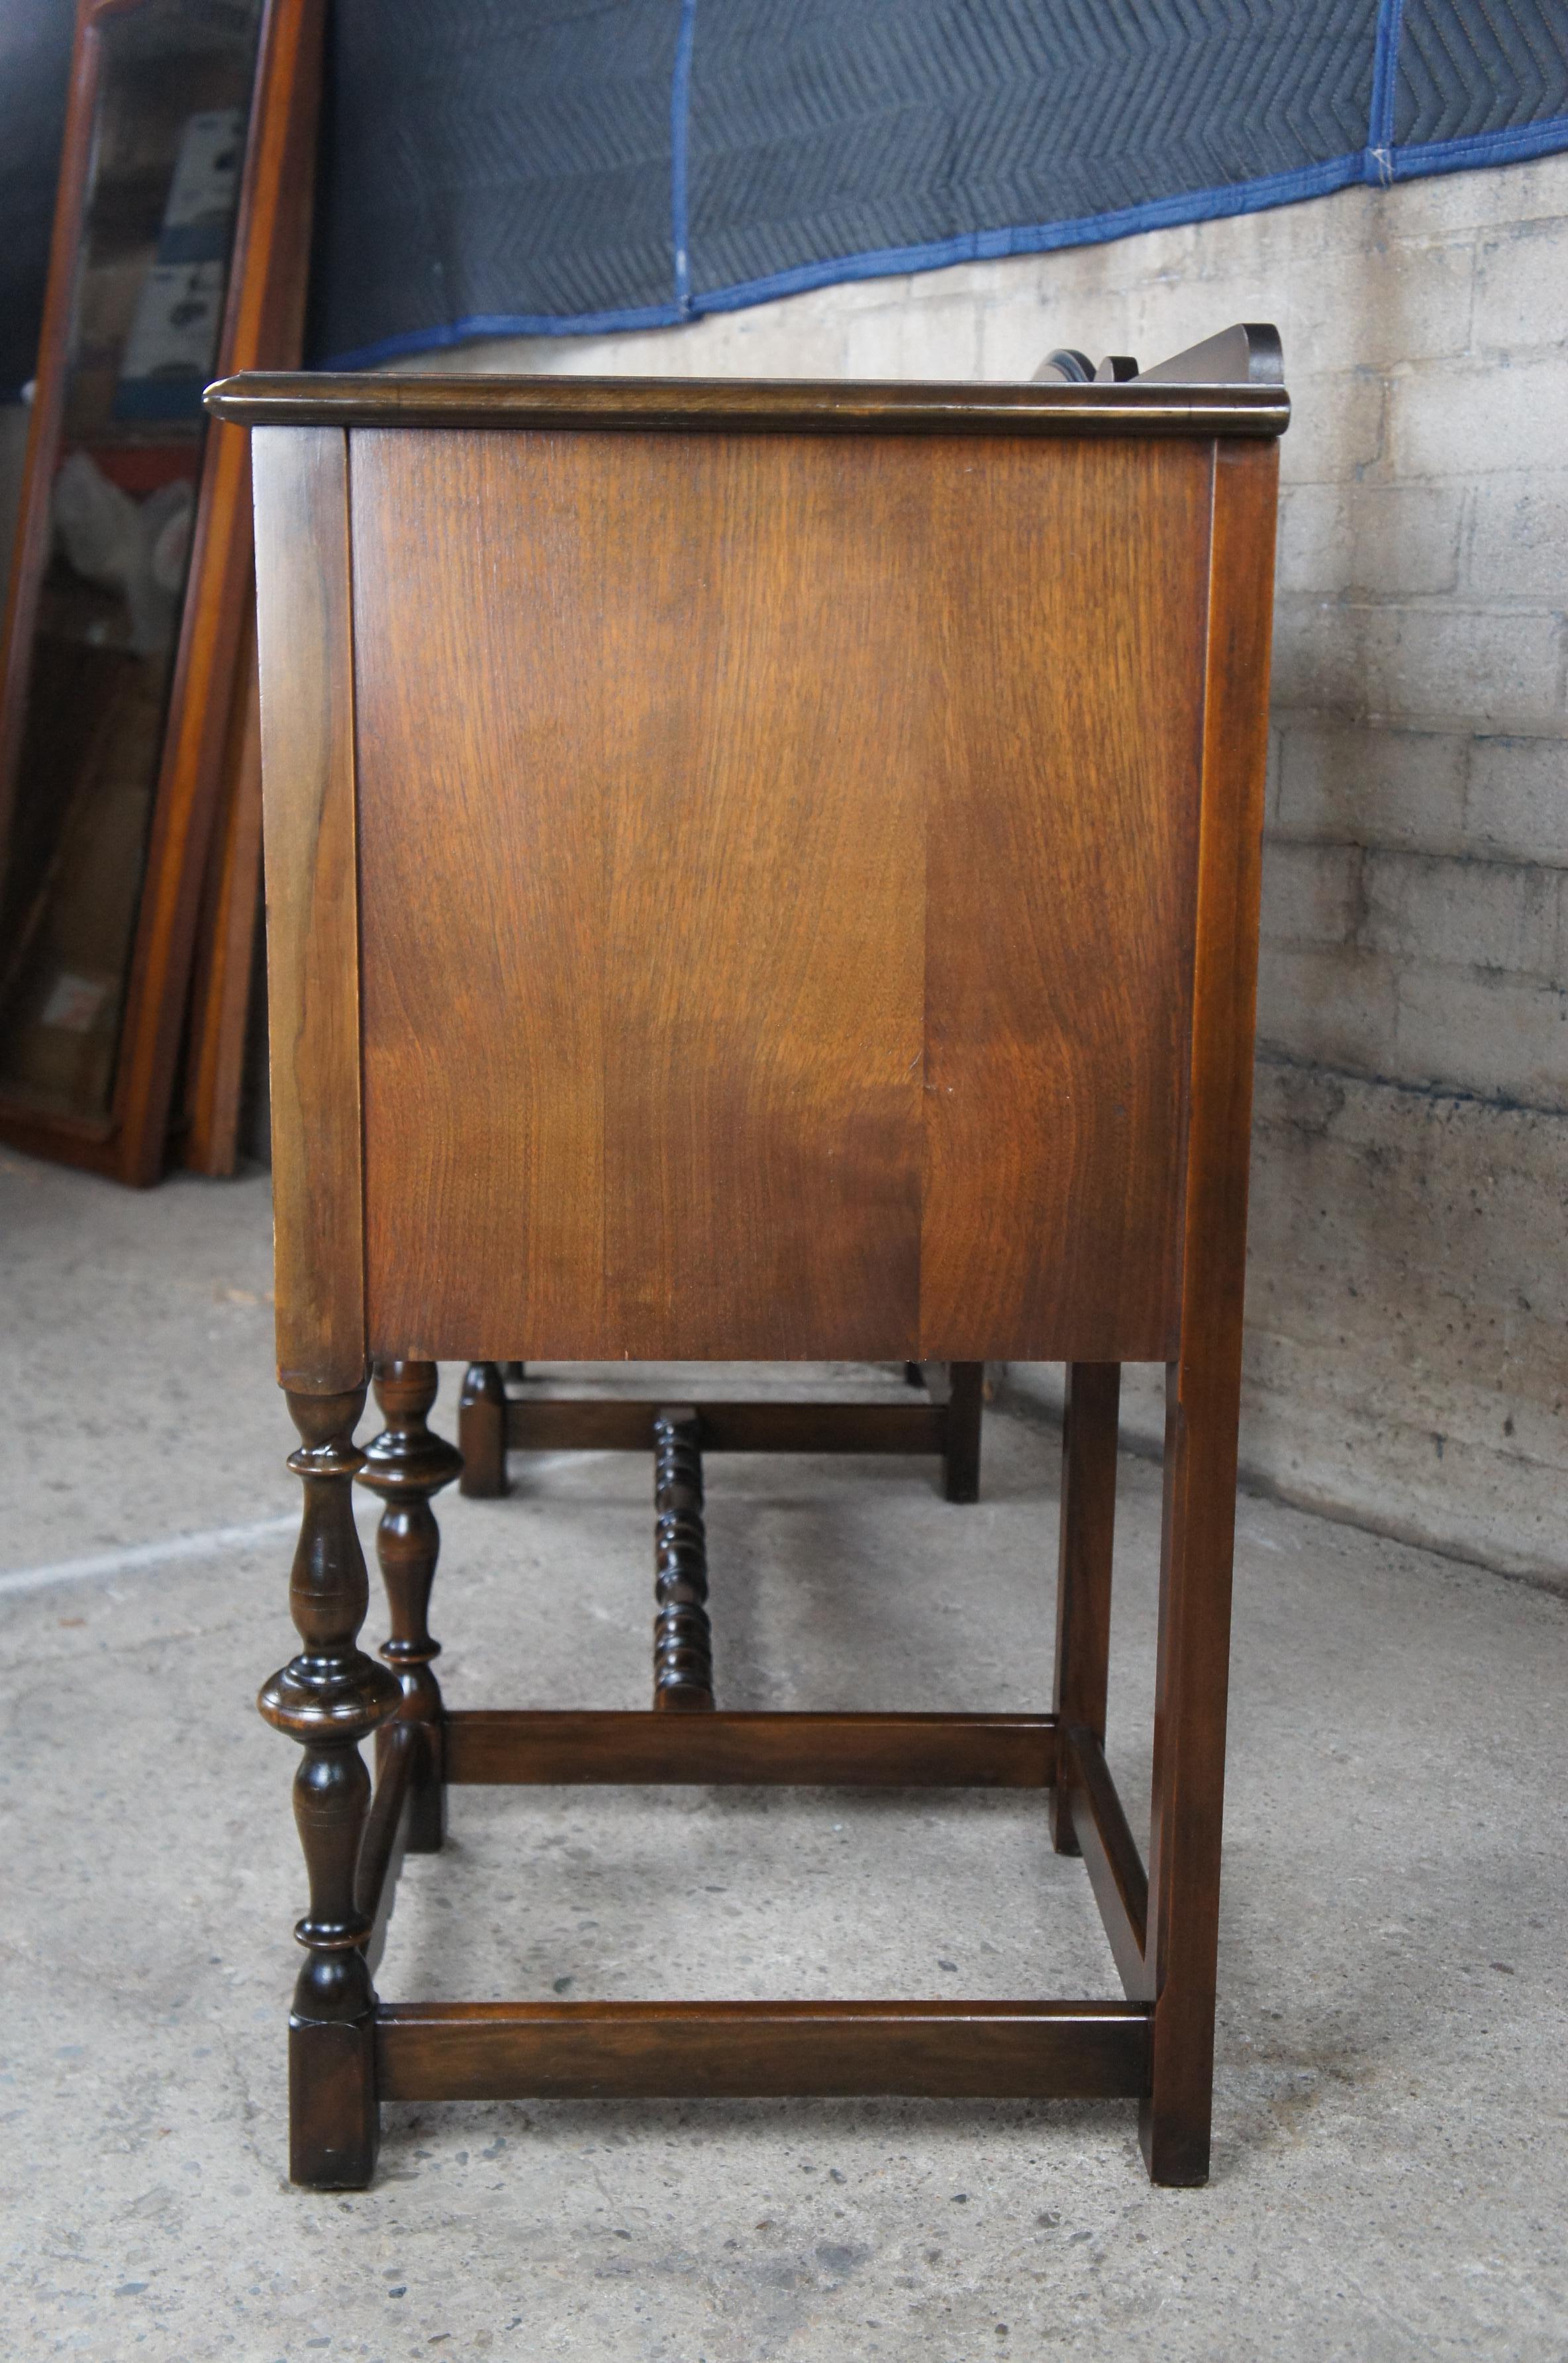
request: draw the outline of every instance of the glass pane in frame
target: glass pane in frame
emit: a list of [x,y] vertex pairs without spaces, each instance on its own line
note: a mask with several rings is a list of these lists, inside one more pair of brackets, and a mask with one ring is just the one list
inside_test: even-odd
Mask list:
[[39,461],[50,473],[50,552],[39,592],[0,913],[0,1093],[39,1114],[90,1120],[108,1115],[177,645],[204,438],[200,391],[212,373],[220,336],[255,68],[261,0],[143,0],[100,17],[92,142],[57,437]]

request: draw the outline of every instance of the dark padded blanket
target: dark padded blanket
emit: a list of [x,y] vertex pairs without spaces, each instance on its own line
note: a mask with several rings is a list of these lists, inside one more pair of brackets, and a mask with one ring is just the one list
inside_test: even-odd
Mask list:
[[829,282],[1111,238],[1142,228],[1277,205],[1348,185],[1518,160],[1568,145],[1568,6],[1563,0],[337,0],[337,68],[314,342],[317,361],[340,365],[381,360],[484,333],[555,333],[668,323]]

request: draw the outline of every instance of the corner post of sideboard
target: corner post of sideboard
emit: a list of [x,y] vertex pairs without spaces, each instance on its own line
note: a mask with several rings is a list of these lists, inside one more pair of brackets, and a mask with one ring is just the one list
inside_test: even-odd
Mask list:
[[353,636],[347,430],[327,426],[259,427],[252,436],[266,878],[278,1365],[280,1384],[296,1392],[336,1393],[363,1385],[367,1380]]
[[1235,1489],[1237,1481],[1247,1198],[1277,463],[1275,440],[1216,440],[1214,450],[1189,1097],[1177,1357],[1168,1366],[1150,1872],[1149,1963],[1155,2000],[1149,2091],[1140,2131],[1152,2178],[1158,2183],[1200,2184],[1209,2172]]
[[371,1924],[356,1893],[357,1869],[371,1798],[360,1747],[398,1708],[402,1694],[394,1677],[358,1647],[367,1580],[352,1512],[351,1481],[365,1459],[353,1439],[367,1380],[360,1061],[359,910],[348,437],[342,427],[262,427],[252,437],[267,908],[278,1370],[303,1444],[289,1462],[304,1481],[304,1507],[290,1594],[303,1651],[262,1689],[260,1712],[304,1747],[294,1798],[312,1902],[295,1934],[307,1951],[291,2014],[291,2170],[294,2180],[326,2188],[362,2188],[374,2169],[378,2118],[374,2034],[376,1997],[363,1950]]

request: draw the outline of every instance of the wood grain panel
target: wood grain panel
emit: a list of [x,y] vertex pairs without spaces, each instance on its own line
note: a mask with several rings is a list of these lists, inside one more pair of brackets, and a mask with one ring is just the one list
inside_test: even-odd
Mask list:
[[1036,1716],[707,1711],[697,1715],[659,1712],[469,1710],[447,1714],[445,1722],[447,1779],[453,1783],[547,1784],[569,1782],[779,1783],[908,1786],[927,1784],[1042,1789],[1057,1777],[1056,1724],[1053,1718]]
[[418,1359],[1161,1358],[1171,1347],[1187,1048],[1211,446],[1113,442],[358,430],[352,439],[362,868],[369,1297],[373,1350]]
[[586,477],[552,515],[518,481],[529,454],[511,441],[360,434],[353,437],[356,634],[364,895],[364,1043],[371,1326],[408,1359],[441,1359],[473,1339],[472,1358],[595,1359],[613,1351],[604,1316],[605,914],[614,690],[590,631],[613,568],[624,562]]
[[972,457],[966,516],[954,507],[933,555],[944,594],[932,605],[933,660],[952,687],[929,793],[925,1193],[922,1232],[922,1350],[935,1359],[1161,1359],[1173,1349],[1197,837],[1211,449],[1204,445],[1076,444],[1049,451],[999,444]]
[[[947,1405],[764,1401],[757,1403],[701,1401],[696,1404],[703,1452],[768,1452],[822,1454],[939,1454],[945,1449],[949,1419]],[[612,1397],[574,1399],[514,1397],[506,1403],[505,1443],[513,1451],[578,1449],[652,1451],[657,1403]]]
[[1137,2005],[1107,2002],[944,2002],[425,2003],[382,2005],[376,2018],[378,2083],[385,2100],[904,2094],[948,2097],[1134,2097],[1146,2086],[1148,2014]]
[[928,526],[921,494],[931,447],[709,438],[692,447],[660,438],[625,446],[631,467],[605,469],[611,449],[581,437],[567,447],[588,481],[617,480],[615,536],[651,535],[650,566],[613,617],[610,657],[622,714],[636,708],[628,770],[635,790],[615,797],[610,877],[606,1133],[610,1292],[619,1350],[655,1359],[678,1337],[682,1358],[903,1358],[914,1352],[919,1296],[921,1009],[923,912],[922,739],[929,699],[927,656],[895,589],[922,580]]
[[346,436],[334,428],[259,430],[253,438],[269,972],[277,1345],[280,1382],[297,1393],[337,1393],[361,1387],[365,1380],[357,882],[355,848],[354,735]]
[[922,848],[918,752],[929,665],[889,590],[922,571],[921,445],[853,448],[829,442],[379,433],[355,436],[356,594],[365,885],[366,1100],[372,1330],[425,1354],[493,1359],[902,1357],[912,1348],[918,1298]]

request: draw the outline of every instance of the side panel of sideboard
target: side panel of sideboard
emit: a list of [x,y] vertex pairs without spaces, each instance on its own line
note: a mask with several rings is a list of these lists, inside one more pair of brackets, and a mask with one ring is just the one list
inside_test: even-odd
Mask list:
[[1165,1358],[1176,1334],[1212,445],[1199,441],[363,430],[350,438],[362,930],[368,1317],[373,1351],[422,1358]]

